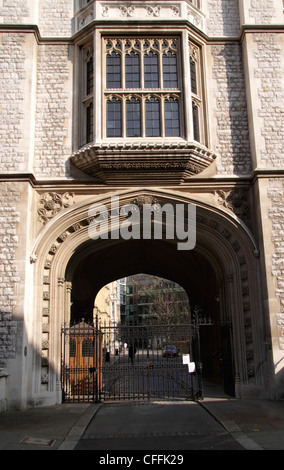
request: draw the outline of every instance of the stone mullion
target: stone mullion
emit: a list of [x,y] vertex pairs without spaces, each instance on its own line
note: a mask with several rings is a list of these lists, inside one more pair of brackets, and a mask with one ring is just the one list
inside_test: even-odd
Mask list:
[[160,83],[160,90],[163,90],[164,86],[163,69],[163,54],[161,51],[159,54],[159,67]]
[[122,104],[122,117],[121,115],[122,123],[122,137],[125,138],[126,138],[126,119],[127,121],[126,112],[126,101],[128,98],[128,97],[124,95],[121,100]]
[[141,132],[142,138],[145,138],[146,134],[146,117],[145,104],[146,98],[147,97],[143,96],[141,98]]
[[161,137],[165,137],[165,97],[163,96],[162,95],[159,101],[160,101],[160,122],[161,130],[160,128],[161,133]]

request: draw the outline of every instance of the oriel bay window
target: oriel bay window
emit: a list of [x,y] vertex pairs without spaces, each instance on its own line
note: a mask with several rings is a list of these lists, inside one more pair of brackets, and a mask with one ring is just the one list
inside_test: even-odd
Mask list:
[[79,66],[76,78],[80,88],[80,103],[78,109],[78,133],[74,134],[79,146],[71,158],[72,163],[82,171],[106,183],[117,184],[139,184],[160,182],[161,178],[174,184],[186,181],[192,176],[201,173],[215,160],[216,156],[207,146],[210,139],[205,106],[206,86],[203,76],[203,69],[206,56],[203,57],[203,39],[192,35],[187,28],[178,32],[176,25],[164,32],[138,28],[135,34],[134,22],[128,31],[120,29],[110,31],[110,25],[105,24],[90,31],[88,38],[79,38],[82,42],[76,50]]
[[105,110],[105,137],[133,137],[181,137],[180,105],[181,99],[181,80],[179,76],[180,48],[178,38],[150,38],[120,39],[108,38],[104,40],[105,54],[105,83],[104,88]]
[[[101,37],[102,43],[102,56],[100,60],[94,53],[92,44],[83,48],[82,88],[83,92],[82,111],[80,122],[80,145],[88,144],[98,140],[119,138],[124,139],[144,139],[174,138],[205,143],[202,82],[201,49],[188,36],[188,46],[182,43],[182,37],[140,37],[136,38],[118,37]],[[94,70],[101,70],[101,81],[97,79],[99,74],[94,75]],[[101,88],[97,89],[100,82]]]

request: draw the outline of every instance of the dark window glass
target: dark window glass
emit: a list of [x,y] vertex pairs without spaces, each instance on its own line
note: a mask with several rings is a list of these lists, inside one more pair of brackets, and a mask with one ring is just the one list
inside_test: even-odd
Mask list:
[[88,339],[84,339],[82,343],[82,357],[93,357],[94,351],[94,344],[92,340]]
[[178,88],[178,82],[177,63],[177,59],[176,55],[171,53],[172,52],[167,52],[169,53],[163,55],[163,74],[164,88]]
[[131,88],[135,89],[140,88],[140,56],[132,51],[131,53],[126,55],[125,58],[125,70],[126,74],[125,79],[126,88]]
[[154,52],[149,52],[149,54],[145,54],[144,59],[144,84],[145,88],[159,88],[159,76],[158,55],[153,53]]
[[112,100],[107,101],[107,137],[121,137],[122,135],[122,122],[121,113],[122,109],[121,105],[121,101],[114,98]]
[[146,100],[145,106],[146,110],[146,136],[149,137],[160,136],[161,134],[160,121],[160,103],[159,101],[154,99],[155,98],[150,98],[152,99]]
[[107,88],[109,89],[114,88],[121,88],[121,57],[120,55],[113,52],[111,53],[113,54],[107,55]]
[[195,94],[197,94],[197,85],[196,70],[196,66],[195,62],[191,59],[190,60],[190,64],[191,82],[191,92]]
[[75,357],[76,353],[76,341],[72,339],[70,339],[69,343],[70,353],[70,357]]
[[91,94],[93,91],[93,81],[94,77],[93,70],[93,58],[89,58],[91,59],[87,62],[87,95]]
[[141,135],[141,105],[140,101],[133,98],[132,99],[127,101],[126,104],[126,131],[127,137],[140,137]]
[[199,110],[197,105],[193,102],[192,105],[193,123],[193,128],[194,140],[200,142],[199,122]]
[[170,99],[165,101],[165,135],[170,137],[171,136],[180,136],[180,132],[179,111],[179,103],[178,101],[173,99],[174,98],[170,98]]
[[93,103],[91,103],[87,106],[86,111],[86,139],[87,143],[91,142],[93,139]]

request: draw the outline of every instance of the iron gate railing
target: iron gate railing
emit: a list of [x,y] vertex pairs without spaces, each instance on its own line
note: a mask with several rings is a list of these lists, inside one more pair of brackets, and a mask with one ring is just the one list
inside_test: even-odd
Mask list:
[[[202,397],[202,369],[200,360],[198,324],[176,325],[149,325],[129,326],[123,325],[98,327],[82,322],[76,325],[62,327],[62,379],[63,401],[68,402],[119,400],[149,400],[153,398],[173,398],[196,399]],[[195,364],[195,371],[191,372],[193,363]]]

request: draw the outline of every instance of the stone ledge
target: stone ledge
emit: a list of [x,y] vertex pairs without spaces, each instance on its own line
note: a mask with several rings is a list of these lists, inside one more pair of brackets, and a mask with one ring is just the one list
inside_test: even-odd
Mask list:
[[71,162],[79,169],[90,176],[100,178],[103,182],[111,184],[139,183],[144,184],[151,184],[163,181],[163,184],[179,184],[189,177],[197,175],[209,167],[216,157],[209,149],[194,142],[189,142],[183,141],[170,143],[164,142],[143,142],[132,143],[92,144],[81,149],[71,156]]

